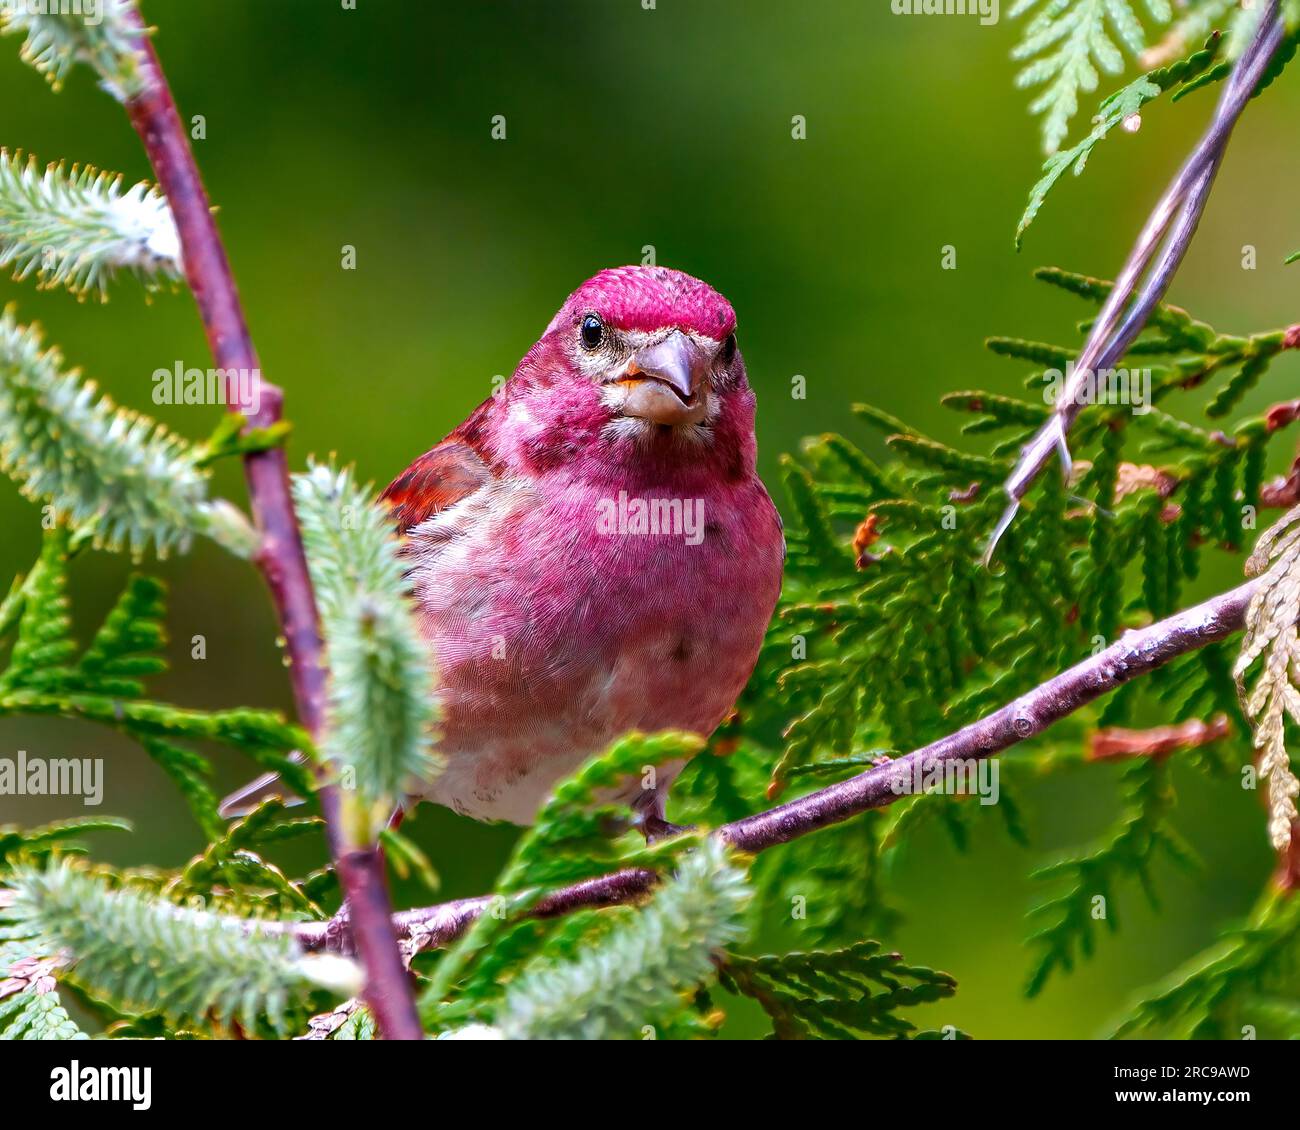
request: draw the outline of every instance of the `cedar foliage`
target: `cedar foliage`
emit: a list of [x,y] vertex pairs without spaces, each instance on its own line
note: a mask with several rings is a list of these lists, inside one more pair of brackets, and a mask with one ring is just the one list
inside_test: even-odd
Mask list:
[[[683,734],[628,735],[565,782],[517,842],[476,925],[444,952],[426,951],[417,932],[407,943],[426,1029],[434,1036],[700,1038],[716,1034],[729,1010],[759,1010],[776,1038],[965,1038],[942,1012],[957,982],[890,949],[900,916],[890,889],[890,864],[927,821],[939,823],[964,852],[980,808],[956,796],[917,794],[748,860],[726,849],[707,830],[919,746],[981,716],[1133,627],[1174,612],[1210,554],[1243,553],[1257,512],[1289,487],[1265,481],[1277,421],[1239,412],[1242,400],[1294,337],[1283,330],[1225,334],[1172,305],[1161,305],[1123,363],[1151,373],[1147,411],[1112,404],[1089,407],[1072,433],[1073,479],[1044,478],[1002,543],[994,571],[979,566],[980,548],[1001,507],[999,483],[1050,409],[1046,393],[1075,346],[994,336],[988,349],[1030,370],[1021,397],[978,390],[952,392],[943,405],[966,418],[961,445],[947,444],[868,404],[855,405],[853,435],[815,436],[783,463],[789,552],[783,600],[737,714],[707,743]],[[428,747],[430,660],[411,627],[391,538],[351,472],[319,464],[298,477],[296,495],[327,636],[331,717],[320,752],[284,718],[251,709],[202,711],[150,700],[147,679],[163,671],[164,589],[138,574],[84,647],[74,640],[68,586],[75,556],[92,549],[184,550],[199,532],[246,556],[253,536],[234,507],[206,495],[211,462],[283,439],[284,429],[246,435],[235,415],[196,445],[105,402],[8,314],[0,347],[0,460],[52,519],[40,557],[0,605],[0,714],[85,718],[132,736],[168,773],[208,843],[182,867],[112,869],[88,861],[80,835],[126,827],[110,818],[0,829],[0,1038],[186,1038],[296,1034],[301,1039],[373,1039],[376,1025],[355,998],[358,970],[348,961],[303,955],[286,927],[327,918],[340,902],[332,867],[290,876],[274,859],[285,841],[323,834],[303,756],[327,774],[355,770],[360,818],[372,835],[406,778],[438,771]],[[1253,750],[1236,683],[1261,656],[1268,672],[1246,709],[1264,718],[1273,792],[1288,800],[1287,711],[1294,702],[1294,626],[1275,626],[1256,609],[1250,641],[1235,669],[1231,642],[1190,654],[1007,754],[998,819],[1014,843],[1034,847],[1018,795],[1034,776],[1082,770],[1087,734],[1154,710],[1167,722],[1227,713],[1234,736],[1178,758],[1230,787]],[[1032,909],[1025,983],[1032,994],[1091,954],[1136,886],[1155,904],[1157,859],[1197,866],[1177,829],[1175,772],[1152,756],[1124,770],[1114,824],[1080,849],[1041,867],[1042,902]],[[1268,892],[1248,921],[1143,996],[1115,1033],[1300,1035],[1295,973],[1297,902]],[[87,173],[37,172],[9,161],[0,171],[0,261],[47,284],[102,292],[116,269],[141,266],[116,238],[86,239],[77,224],[96,208],[116,216],[117,185]],[[1045,82],[1049,148],[1101,67],[1118,70],[1118,49],[1095,30],[1104,18],[1132,50],[1140,45],[1128,5],[1080,0],[1041,9],[1023,56],[1063,43],[1066,53],[1025,73],[1023,83]],[[92,65],[113,93],[130,95],[138,80],[127,0],[112,0],[101,26],[70,17],[6,16],[1,30],[24,34],[24,56],[57,83],[76,62]],[[1151,74],[1102,104],[1101,130],[1050,161],[1021,229],[1066,167],[1078,171],[1106,130],[1164,91],[1223,77],[1218,37],[1200,52]],[[283,774],[308,803],[296,809],[270,799],[235,821],[219,816],[203,746],[215,741]],[[694,754],[672,795],[673,815],[695,829],[648,846],[622,809],[599,802],[613,783]],[[665,881],[642,903],[535,920],[527,913],[556,888],[625,867],[653,868]],[[1109,292],[1105,281],[1052,268],[1038,273],[1087,315]],[[1294,532],[1267,539],[1277,562],[1266,589],[1294,602]],[[382,832],[392,863],[437,884],[432,864],[399,832]],[[55,232],[56,258],[39,266],[31,256],[36,231]],[[1200,419],[1185,393],[1211,389]],[[389,721],[383,735],[366,726],[377,711]],[[890,459],[877,461],[867,447],[881,439]]]

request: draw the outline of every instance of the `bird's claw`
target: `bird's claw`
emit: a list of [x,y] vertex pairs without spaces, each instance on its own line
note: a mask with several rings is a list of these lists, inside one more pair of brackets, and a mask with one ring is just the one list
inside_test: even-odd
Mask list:
[[657,815],[650,813],[644,813],[637,821],[637,825],[645,837],[647,845],[695,830],[695,825],[676,825]]

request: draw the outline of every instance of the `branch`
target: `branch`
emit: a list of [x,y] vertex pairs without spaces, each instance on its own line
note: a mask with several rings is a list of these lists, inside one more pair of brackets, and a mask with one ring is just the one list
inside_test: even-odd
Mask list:
[[1097,730],[1091,737],[1087,758],[1093,761],[1150,757],[1156,760],[1163,760],[1175,752],[1198,748],[1226,738],[1231,730],[1227,714],[1217,714],[1208,723],[1195,718],[1179,725],[1167,725],[1144,730],[1136,730],[1114,727]]
[[[740,850],[753,854],[891,803],[909,793],[916,772],[927,778],[933,764],[955,760],[981,760],[1037,735],[1061,719],[1124,684],[1190,652],[1223,639],[1242,627],[1247,606],[1261,579],[1256,579],[1143,629],[1126,632],[1119,641],[976,722],[903,757],[770,810],[721,827],[718,835]],[[634,901],[645,895],[659,880],[654,871],[627,869],[555,891],[532,909],[533,917],[555,917],[580,908],[601,907]],[[398,913],[392,922],[413,951],[445,945],[463,934],[492,900],[486,895]],[[341,915],[326,923],[283,924],[308,951],[353,952],[353,943],[348,919]]]
[[[217,367],[260,375],[260,367],[230,267],[186,133],[151,39],[142,35],[138,49],[141,89],[124,103],[131,121],[142,139],[161,189],[170,205],[179,233],[185,270]],[[299,718],[314,739],[322,733],[326,670],[312,587],[291,497],[286,456],[280,447],[248,453],[243,457],[251,504],[262,539],[255,560],[270,589],[290,663],[290,675]],[[376,846],[350,844],[341,817],[339,796],[333,787],[324,787],[318,792],[343,893],[351,911],[357,947],[366,971],[365,998],[384,1037],[392,1039],[423,1038],[408,979],[391,925],[382,854]],[[248,419],[248,428],[270,428],[282,419],[283,393],[276,385],[260,381],[261,409]],[[132,7],[127,18],[143,30],[142,16]],[[226,401],[238,411],[238,396],[228,396]]]
[[[1150,215],[1097,318],[1048,420],[1027,445],[1003,486],[1009,501],[990,538],[983,559],[988,564],[997,544],[1015,516],[1022,499],[1056,452],[1068,472],[1070,461],[1067,434],[1083,407],[1078,395],[1095,371],[1113,367],[1144,328],[1148,317],[1168,289],[1194,235],[1234,127],[1282,41],[1285,26],[1277,14],[1278,0],[1270,0],[1250,43],[1238,61],[1220,99],[1211,124]],[[1150,267],[1146,282],[1134,298],[1139,281]]]

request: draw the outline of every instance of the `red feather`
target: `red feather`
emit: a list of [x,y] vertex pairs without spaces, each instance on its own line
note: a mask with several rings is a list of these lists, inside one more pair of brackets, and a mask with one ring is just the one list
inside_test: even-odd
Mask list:
[[387,504],[400,533],[404,533],[436,514],[454,505],[480,488],[493,473],[479,443],[481,419],[492,409],[494,402],[490,399],[479,406],[466,421],[436,446],[415,460],[389,484],[380,497],[380,501]]

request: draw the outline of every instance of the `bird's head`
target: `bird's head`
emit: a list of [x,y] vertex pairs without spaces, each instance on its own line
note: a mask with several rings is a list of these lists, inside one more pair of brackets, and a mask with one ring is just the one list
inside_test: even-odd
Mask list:
[[720,460],[734,470],[753,470],[754,402],[735,337],[736,318],[730,303],[708,285],[682,272],[660,267],[632,266],[605,270],[582,285],[568,299],[503,390],[505,412],[499,437],[535,466],[585,459],[617,468],[650,463],[709,464]]

